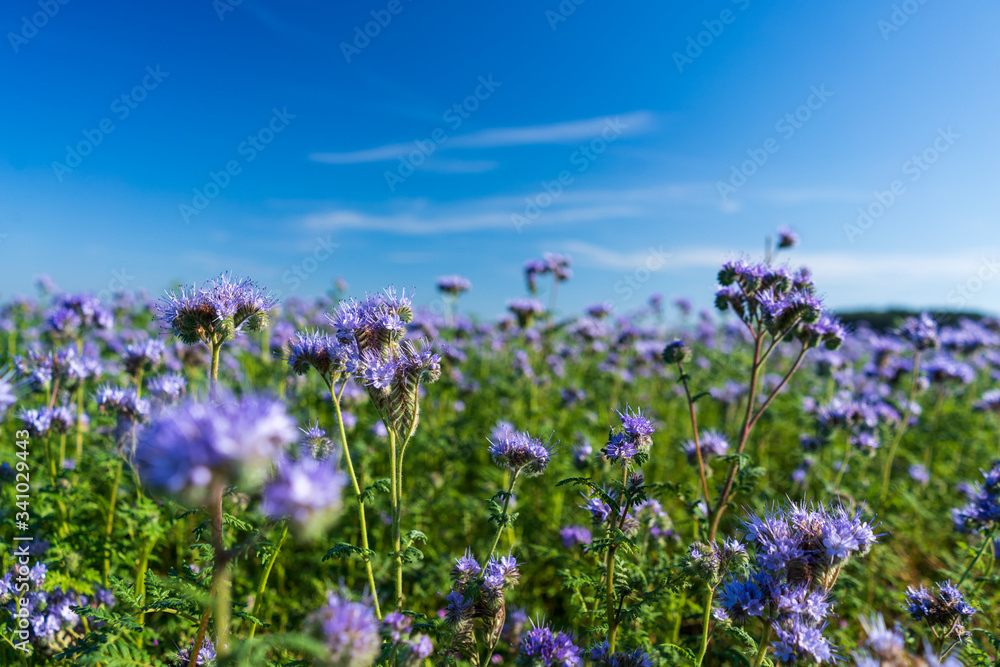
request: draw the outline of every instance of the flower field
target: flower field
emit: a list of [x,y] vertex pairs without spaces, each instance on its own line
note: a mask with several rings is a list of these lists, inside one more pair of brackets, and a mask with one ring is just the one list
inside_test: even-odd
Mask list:
[[890,331],[843,325],[824,305],[808,269],[786,264],[781,252],[797,240],[787,232],[766,259],[734,258],[720,267],[713,312],[656,298],[627,313],[600,302],[577,314],[559,309],[559,291],[572,288],[571,259],[551,254],[525,264],[525,285],[510,284],[509,316],[496,321],[469,318],[459,306],[471,283],[459,275],[438,280],[442,312],[424,311],[409,290],[276,301],[263,285],[227,273],[159,296],[121,292],[111,302],[41,284],[37,298],[8,300],[0,306],[0,462],[0,665],[514,665],[577,666],[716,665],[1000,665],[1000,338],[1000,321],[919,316],[898,321]]

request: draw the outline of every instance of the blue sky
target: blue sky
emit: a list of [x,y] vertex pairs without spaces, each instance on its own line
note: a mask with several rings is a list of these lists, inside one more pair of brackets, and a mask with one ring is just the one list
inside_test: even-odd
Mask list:
[[435,276],[461,272],[475,283],[464,306],[489,317],[501,312],[507,298],[522,295],[521,263],[548,250],[572,254],[576,276],[559,293],[563,309],[605,300],[630,310],[654,292],[710,303],[716,265],[731,252],[761,253],[764,236],[788,224],[804,239],[788,259],[812,266],[820,290],[834,307],[899,304],[1000,310],[1000,232],[996,162],[1000,153],[999,8],[995,2],[846,0],[838,3],[767,3],[757,0],[717,0],[705,3],[514,0],[503,3],[439,3],[417,0],[278,3],[273,0],[211,0],[85,3],[80,0],[9,0],[0,14],[0,82],[6,95],[0,127],[0,296],[29,292],[35,275],[47,272],[66,289],[148,288],[156,293],[174,281],[200,281],[226,269],[252,276],[284,295],[320,293],[342,275],[356,294],[390,284],[416,288],[418,301],[431,301]]

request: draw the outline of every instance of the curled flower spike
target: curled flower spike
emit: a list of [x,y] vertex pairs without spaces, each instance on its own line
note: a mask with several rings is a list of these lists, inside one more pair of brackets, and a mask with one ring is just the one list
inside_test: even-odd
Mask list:
[[594,667],[652,667],[653,661],[643,649],[637,648],[631,651],[611,651],[608,641],[604,641],[599,645],[592,648],[590,654],[591,661]]

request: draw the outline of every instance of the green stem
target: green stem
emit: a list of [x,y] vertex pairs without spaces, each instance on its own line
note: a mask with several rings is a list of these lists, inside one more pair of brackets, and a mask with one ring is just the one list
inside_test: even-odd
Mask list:
[[769,622],[765,624],[765,628],[758,646],[758,653],[755,659],[753,667],[759,667],[762,665],[767,652],[767,645],[770,640],[771,630],[771,626]]
[[[229,652],[229,642],[231,606],[231,584],[227,567],[230,555],[224,547],[223,532],[223,497],[224,489],[222,483],[216,483],[211,491],[209,511],[210,515],[213,545],[213,573],[214,607],[213,614],[216,633],[216,653],[221,657]],[[194,649],[200,652],[200,645]]]
[[211,345],[211,356],[210,379],[210,394],[214,397],[215,393],[215,389],[217,382],[218,370],[220,353],[222,344],[213,341]]
[[974,558],[961,577],[956,587],[959,587],[966,579],[980,559],[985,550],[993,540],[993,532],[992,532],[984,537],[983,543],[976,553]]
[[[377,617],[381,620],[383,618],[380,608],[369,551],[369,545],[366,522],[365,507],[350,453],[343,420],[340,402],[344,389],[342,388],[340,394],[334,391],[333,384],[329,383],[343,449],[349,473],[356,499],[362,546],[364,552],[363,559]],[[346,387],[346,379],[343,386]]]
[[515,470],[510,481],[505,498],[502,511],[502,520],[498,526],[496,533],[489,551],[483,561],[484,568],[494,552],[499,542],[503,530],[505,526],[505,522],[507,517],[507,512],[514,485],[520,470]]
[[395,605],[397,610],[402,608],[402,562],[399,509],[400,510],[397,466],[398,466],[395,428],[387,428],[390,443],[391,481],[392,529],[394,549],[393,554],[393,565],[395,584]]
[[892,466],[898,447],[905,432],[912,414],[912,406],[915,399],[918,385],[920,362],[920,352],[916,351],[914,357],[914,364],[907,406],[902,419],[892,441],[882,472],[882,483],[879,498],[877,512],[881,512],[882,507],[887,496],[891,475]]
[[[142,545],[140,552],[140,558],[136,570],[136,578],[135,593],[141,605],[145,606],[146,598],[146,591],[145,580],[149,557],[155,543],[155,538],[147,538]],[[144,623],[145,611],[139,613],[138,617],[140,625]]]
[[[262,598],[271,572],[274,565],[278,558],[281,549],[288,533],[288,523],[287,519],[284,523],[281,535],[273,553],[267,563],[263,571],[259,580],[253,604],[248,608],[248,612],[254,611]],[[248,641],[253,639],[257,626],[253,623],[248,633]]]
[[711,618],[712,606],[714,598],[714,589],[710,585],[702,620],[702,634],[700,651],[696,663],[696,667],[700,667],[704,659],[706,653],[709,640],[709,629]]
[[116,503],[123,465],[123,461],[120,459],[117,464],[111,492],[109,500],[109,507],[105,534],[106,538],[105,555],[103,563],[103,583],[105,587],[108,585],[108,579],[110,567],[110,551],[111,547],[110,542],[112,537]]

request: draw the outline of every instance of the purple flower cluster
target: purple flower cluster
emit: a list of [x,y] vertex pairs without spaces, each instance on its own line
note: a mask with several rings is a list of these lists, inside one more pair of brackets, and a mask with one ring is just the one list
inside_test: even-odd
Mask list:
[[905,608],[914,620],[927,622],[931,625],[945,629],[946,634],[953,634],[961,640],[966,634],[963,624],[969,620],[978,610],[966,602],[963,593],[949,581],[936,584],[937,591],[933,593],[922,585],[917,588],[909,587],[905,595]]
[[326,664],[334,665],[338,667],[369,667],[378,655],[381,647],[380,623],[371,607],[363,602],[356,602],[343,595],[330,591],[326,603],[307,618],[306,627],[324,644],[328,654]]
[[637,455],[647,455],[652,443],[652,436],[655,431],[655,426],[648,416],[640,410],[633,411],[627,407],[625,412],[617,411],[622,424],[617,431],[613,431],[605,449],[607,457],[611,462],[619,462],[624,466],[628,466]]
[[820,663],[833,661],[833,650],[823,635],[824,621],[833,608],[827,598],[844,563],[853,555],[865,555],[877,539],[870,524],[841,507],[831,508],[792,504],[761,517],[753,516],[745,522],[747,535],[754,548],[753,567],[749,577],[733,576],[722,583],[716,617],[743,625],[753,616],[768,624],[773,624],[777,639],[771,644],[777,657],[785,662],[807,659]]
[[26,356],[15,356],[14,362],[17,372],[23,377],[27,377],[32,387],[36,390],[51,382],[58,382],[63,389],[74,388],[80,381],[100,376],[104,370],[94,346],[85,346],[82,355],[75,345],[68,345],[61,348],[43,351],[33,349],[28,351]]
[[429,637],[423,634],[413,634],[413,627],[412,618],[398,611],[393,611],[386,615],[383,622],[383,627],[396,652],[398,665],[415,665],[419,664],[433,653],[433,645]]
[[776,268],[766,263],[756,263],[741,259],[735,259],[725,263],[717,276],[721,286],[716,293],[716,307],[722,311],[732,310],[752,331],[761,324],[774,336],[783,336],[791,332],[801,325],[818,325],[817,329],[808,333],[802,340],[815,346],[821,343],[832,349],[841,345],[843,330],[835,320],[828,318],[820,325],[824,307],[815,294],[815,288],[807,271],[803,269],[794,274],[782,267]]
[[327,334],[317,331],[295,332],[294,338],[288,342],[288,350],[287,363],[296,374],[303,375],[313,368],[328,382],[334,382],[344,373],[353,373],[357,371],[359,355],[356,342],[352,339],[342,341]]
[[143,421],[149,416],[151,408],[149,401],[138,396],[137,390],[133,387],[119,387],[108,385],[101,385],[93,397],[100,409],[114,413],[120,419],[124,419],[134,422]]
[[564,548],[570,548],[579,545],[589,545],[592,541],[592,534],[590,529],[586,527],[577,525],[572,525],[564,527],[560,530],[560,534]]
[[684,566],[689,575],[715,586],[727,572],[744,570],[749,561],[745,545],[734,539],[726,539],[720,543],[706,544],[697,541],[690,546]]
[[506,614],[505,597],[508,589],[517,584],[520,575],[516,559],[511,555],[499,557],[492,556],[482,568],[468,549],[463,556],[457,559],[451,572],[452,588],[446,598],[448,602],[445,615],[452,632],[451,652],[467,657],[476,651],[475,629],[481,628],[484,636],[496,641],[502,631]]
[[275,474],[264,487],[261,510],[264,514],[273,518],[288,517],[301,532],[307,535],[315,535],[328,526],[341,510],[343,489],[347,482],[347,477],[336,469],[333,459],[322,459],[307,455],[295,460],[285,456],[275,463]]
[[[209,637],[205,637],[201,647],[196,658],[195,665],[202,666],[213,665],[217,657],[217,653],[213,642]],[[175,655],[178,664],[186,667],[190,663],[191,654],[194,649],[193,642],[189,648],[179,649]]]
[[259,480],[265,470],[279,455],[287,444],[297,441],[298,433],[294,422],[287,414],[283,403],[266,398],[250,395],[237,400],[226,398],[219,404],[200,403],[188,400],[163,412],[141,432],[135,454],[136,467],[144,483],[157,490],[176,496],[195,506],[204,504],[209,488],[215,485],[227,486],[243,479],[251,484]]
[[637,648],[631,651],[622,651],[612,652],[608,643],[606,641],[591,649],[590,657],[594,667],[652,667],[654,663],[647,653],[642,648]]
[[532,477],[543,473],[551,460],[552,448],[544,444],[540,439],[531,437],[527,432],[518,432],[508,428],[496,428],[493,433],[488,450],[495,464],[501,467],[509,469],[516,474],[522,473]]
[[542,259],[533,259],[526,262],[524,266],[525,277],[529,290],[532,294],[537,293],[537,277],[543,275],[552,274],[555,281],[564,282],[573,277],[571,266],[573,260],[568,256],[552,253],[545,253]]
[[862,617],[861,622],[867,636],[861,643],[862,651],[854,653],[855,667],[880,667],[884,665],[926,665],[930,667],[962,667],[961,662],[954,658],[941,659],[937,657],[929,646],[925,646],[925,653],[922,660],[908,653],[905,649],[905,638],[898,626],[892,629],[887,628],[882,614],[868,618]]
[[526,327],[530,325],[535,318],[544,315],[546,311],[545,305],[536,299],[530,298],[519,298],[507,301],[507,308],[517,317],[519,326]]
[[37,437],[52,432],[58,434],[66,433],[76,422],[76,414],[71,407],[64,405],[50,408],[46,407],[35,409],[22,409],[18,415],[27,431],[33,436]]
[[572,636],[563,632],[557,632],[544,625],[536,625],[526,632],[519,647],[519,652],[516,664],[520,667],[582,667],[584,663],[583,650],[575,644]]
[[126,345],[122,354],[122,359],[127,373],[134,377],[141,371],[149,370],[161,361],[166,350],[164,341],[157,339],[144,338]]
[[980,532],[991,529],[1000,523],[1000,462],[996,462],[990,470],[983,472],[984,478],[983,483],[966,487],[969,502],[961,508],[957,508],[952,511],[953,520],[957,530],[961,532]]
[[[712,430],[706,430],[700,434],[699,442],[701,451],[702,459],[706,461],[714,457],[722,456],[728,453],[729,448],[729,444],[724,435],[718,431]],[[682,447],[687,456],[689,463],[694,464],[697,460],[698,447],[693,440],[687,440]]]
[[464,277],[459,275],[446,275],[438,278],[436,283],[438,290],[453,297],[457,297],[461,294],[471,289],[472,285],[471,281]]
[[200,288],[195,285],[180,288],[179,293],[167,292],[159,305],[160,318],[175,335],[186,344],[192,344],[202,341],[213,347],[232,340],[244,329],[255,332],[265,329],[268,324],[268,313],[276,304],[276,299],[252,280],[223,273]]
[[[94,598],[90,598],[71,589],[64,589],[58,586],[48,591],[42,590],[49,569],[42,563],[35,563],[28,571],[26,576],[17,574],[15,569],[0,578],[0,609],[6,610],[12,619],[22,618],[27,619],[27,627],[20,628],[28,632],[27,640],[38,647],[69,638],[71,632],[78,636],[86,632],[81,616],[70,608],[104,605],[109,608],[114,606],[115,598],[109,591],[96,586]],[[17,615],[20,607],[22,617]]]
[[45,321],[47,329],[54,334],[69,337],[78,337],[83,329],[110,329],[114,324],[113,314],[101,302],[98,298],[86,293],[62,295],[53,300],[50,310],[45,314]]
[[976,376],[975,370],[969,364],[958,361],[945,354],[939,354],[929,361],[923,368],[932,384],[943,384],[951,382],[959,382],[963,384],[971,384]]
[[926,312],[917,317],[912,317],[905,320],[896,333],[899,337],[908,342],[918,351],[924,351],[938,348],[940,344],[937,322]]
[[992,389],[983,393],[979,401],[976,402],[973,407],[976,411],[991,412],[1000,415],[1000,389]]
[[403,340],[407,325],[413,318],[412,303],[406,295],[388,288],[360,302],[352,300],[340,302],[335,311],[328,319],[340,342],[347,345],[334,355],[343,361],[344,371],[353,373],[355,378],[365,386],[384,423],[393,429],[400,438],[405,439],[417,428],[419,400],[419,384],[437,382],[441,373],[441,355],[424,344],[416,345],[410,340]]
[[187,380],[179,373],[171,373],[151,378],[147,384],[147,388],[150,394],[161,401],[168,402],[173,402],[177,400],[184,394],[187,384]]

